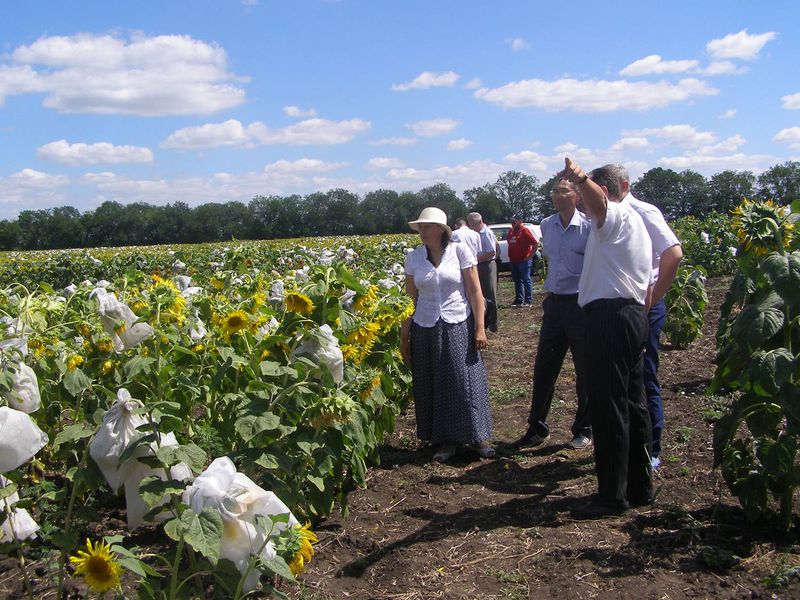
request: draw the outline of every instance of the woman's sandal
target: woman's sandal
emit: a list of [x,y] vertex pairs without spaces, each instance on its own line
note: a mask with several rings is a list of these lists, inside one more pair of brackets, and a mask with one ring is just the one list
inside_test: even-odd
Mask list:
[[450,459],[455,454],[456,450],[455,446],[451,445],[445,445],[440,447],[439,451],[434,454],[433,460],[440,463],[444,463]]

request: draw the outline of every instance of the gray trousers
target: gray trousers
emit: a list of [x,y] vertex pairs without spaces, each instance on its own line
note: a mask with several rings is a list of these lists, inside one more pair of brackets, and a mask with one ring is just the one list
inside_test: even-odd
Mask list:
[[488,329],[493,332],[497,332],[497,266],[495,260],[489,260],[477,264],[479,279],[483,296],[486,300],[486,313],[485,324]]

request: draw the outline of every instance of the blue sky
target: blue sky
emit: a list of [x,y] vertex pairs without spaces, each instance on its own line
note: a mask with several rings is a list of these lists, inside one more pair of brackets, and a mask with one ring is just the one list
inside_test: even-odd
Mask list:
[[656,1],[559,2],[446,0],[221,0],[110,2],[6,1],[0,26],[0,218],[15,218],[21,210],[74,206],[84,213],[105,201],[198,204],[342,188],[361,194],[377,189],[413,190],[444,181],[458,191],[494,181],[499,174],[513,168],[544,180],[560,168],[566,154],[588,167],[613,161],[626,163],[635,178],[651,167],[696,170],[708,176],[726,169],[761,171],[777,163],[800,159],[800,39],[800,2]]

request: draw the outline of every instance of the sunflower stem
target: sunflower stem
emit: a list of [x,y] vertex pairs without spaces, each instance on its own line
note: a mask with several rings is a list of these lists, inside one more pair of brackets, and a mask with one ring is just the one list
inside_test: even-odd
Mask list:
[[[65,537],[69,534],[71,527],[72,516],[78,491],[78,483],[73,481],[65,519],[64,530]],[[63,597],[65,577],[65,570],[68,551],[64,548],[62,548],[59,562],[57,598]],[[81,460],[78,466],[79,471],[85,469],[85,465],[88,454],[88,445],[83,453]]]
[[177,597],[177,593],[179,588],[178,583],[178,577],[180,565],[180,561],[184,546],[184,538],[181,534],[179,541],[171,571],[169,600],[175,600]]

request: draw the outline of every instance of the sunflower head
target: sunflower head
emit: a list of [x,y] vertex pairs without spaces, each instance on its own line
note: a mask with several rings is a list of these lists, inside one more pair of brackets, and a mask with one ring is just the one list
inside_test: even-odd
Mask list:
[[84,357],[78,354],[74,354],[67,358],[66,362],[66,366],[68,371],[73,371],[80,365],[85,361]]
[[379,288],[375,285],[371,285],[364,294],[357,297],[353,304],[353,308],[355,311],[360,313],[369,312],[378,300],[378,292]]
[[788,212],[770,200],[762,201],[745,199],[733,212],[733,226],[740,244],[748,251],[752,251],[757,255],[763,255],[770,251],[777,250],[781,247],[786,248],[790,246],[794,232],[794,225],[788,218]]
[[291,290],[286,292],[284,300],[287,310],[303,315],[310,315],[313,311],[315,307],[313,301],[308,296],[297,290]]
[[117,559],[116,553],[112,551],[110,546],[104,541],[100,541],[94,544],[87,538],[86,543],[86,550],[79,550],[75,556],[70,557],[70,561],[75,567],[75,574],[83,577],[87,586],[95,592],[103,593],[111,589],[116,589],[120,587],[120,573],[121,569]]
[[250,316],[245,312],[241,310],[237,310],[229,313],[221,319],[221,326],[223,333],[226,337],[230,337],[233,334],[243,330],[250,326]]
[[310,522],[302,526],[298,525],[286,528],[281,534],[276,547],[277,552],[286,562],[293,575],[297,576],[305,570],[306,564],[310,562],[314,553],[314,549],[312,544],[318,541],[316,534],[310,529]]

